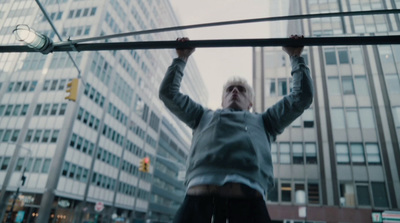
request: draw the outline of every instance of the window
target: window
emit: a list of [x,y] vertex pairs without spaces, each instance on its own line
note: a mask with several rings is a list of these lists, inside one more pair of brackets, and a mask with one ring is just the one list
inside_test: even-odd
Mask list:
[[24,163],[24,158],[18,158],[17,163],[15,167],[15,171],[21,171]]
[[366,158],[369,165],[374,165],[381,164],[381,160],[379,150],[378,145],[373,143],[367,143],[366,146]]
[[303,116],[304,128],[313,128],[314,126],[314,115],[313,110],[314,109],[310,108],[306,110],[305,110],[302,116]]
[[30,142],[32,138],[33,134],[33,130],[28,130],[27,134],[26,135],[25,142]]
[[48,115],[50,108],[50,104],[45,104],[42,112],[42,115]]
[[293,153],[293,164],[304,164],[303,147],[302,143],[293,143],[292,147]]
[[347,49],[346,48],[342,49],[344,48],[340,49],[338,49],[339,63],[342,64],[349,64],[349,58]]
[[12,130],[9,130],[7,129],[4,134],[3,137],[2,142],[8,142],[11,136]]
[[14,130],[14,131],[11,137],[11,142],[16,142],[18,138],[20,131],[21,130]]
[[275,79],[266,79],[266,83],[265,86],[269,89],[266,89],[266,92],[268,92],[267,96],[276,96],[276,84]]
[[54,130],[50,141],[52,143],[56,143],[58,138],[59,132],[59,130]]
[[280,143],[280,163],[283,164],[290,164],[290,150],[289,143]]
[[400,83],[399,78],[397,74],[386,74],[385,77],[387,88],[390,94],[400,94]]
[[354,188],[352,183],[341,183],[340,186],[340,206],[349,207],[354,207],[355,205],[355,199]]
[[317,157],[316,144],[314,143],[306,143],[305,145],[306,161],[307,164],[317,164]]
[[29,106],[29,104],[24,104],[20,114],[21,116],[25,116],[27,113]]
[[42,130],[36,130],[33,140],[33,142],[39,142],[42,134]]
[[308,200],[309,204],[318,204],[320,203],[319,194],[319,184],[317,183],[308,183]]
[[332,127],[335,129],[345,129],[345,124],[344,113],[342,108],[332,108],[331,113],[332,121],[331,119],[332,125]]
[[353,80],[351,76],[344,76],[342,77],[342,81],[343,93],[344,95],[353,94],[355,93],[354,88]]
[[361,206],[369,206],[371,204],[369,192],[368,185],[358,185],[356,186],[357,190],[357,197],[358,205]]
[[361,127],[364,129],[368,129],[375,128],[375,124],[374,117],[372,112],[372,108],[361,108],[359,109],[360,115],[360,119]]
[[349,155],[348,146],[349,145],[340,143],[335,145],[336,147],[336,155],[337,163],[340,164],[348,164],[350,162]]
[[5,109],[5,105],[0,105],[0,116],[2,116]]
[[40,172],[44,173],[48,173],[51,161],[51,159],[45,159],[43,164],[42,171]]
[[389,204],[386,191],[385,183],[383,182],[371,182],[373,199],[374,201],[374,205],[377,207],[389,207]]
[[354,64],[363,64],[363,55],[361,51],[362,51],[360,47],[350,47],[350,51],[351,63]]
[[14,116],[18,116],[19,114],[20,108],[21,110],[21,106],[22,105],[19,104],[15,105],[12,115]]
[[13,108],[13,105],[8,105],[5,112],[4,116],[10,116]]
[[34,115],[39,115],[41,110],[42,105],[41,104],[37,104],[34,112]]
[[363,145],[360,143],[352,143],[350,144],[351,152],[351,159],[353,164],[365,164],[364,152]]
[[73,179],[75,175],[75,173],[76,165],[74,164],[72,164],[70,169],[69,172],[68,177]]
[[336,95],[340,95],[341,93],[339,81],[338,77],[328,77],[328,91],[330,96]]
[[281,96],[287,95],[287,80],[285,79],[279,79],[278,82],[278,95]]
[[64,115],[67,107],[67,103],[62,103],[64,104],[61,104],[60,108],[59,115]]
[[42,142],[46,143],[47,142],[48,142],[51,130],[45,130],[42,138]]
[[42,162],[42,159],[40,158],[36,158],[36,159],[33,166],[32,172],[37,173],[39,172]]
[[53,104],[51,110],[50,115],[56,115],[57,114],[58,106],[60,105],[56,104]]
[[10,161],[10,157],[4,157],[3,161],[1,165],[0,170],[6,170],[8,166]]
[[358,128],[360,127],[359,122],[358,113],[356,109],[347,109],[346,111],[346,115],[347,127],[350,128]]
[[282,202],[291,202],[291,189],[292,191],[291,184],[289,183],[282,183],[281,186],[281,198]]
[[337,64],[336,56],[335,51],[335,49],[333,48],[327,48],[325,51],[325,55],[326,65],[333,65]]
[[70,164],[67,162],[65,162],[62,170],[62,176],[67,176],[68,171],[69,169]]

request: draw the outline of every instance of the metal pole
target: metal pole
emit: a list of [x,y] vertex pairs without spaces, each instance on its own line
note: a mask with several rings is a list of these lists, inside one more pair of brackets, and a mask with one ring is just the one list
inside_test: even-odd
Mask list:
[[[193,48],[191,47],[200,48],[233,47],[266,47],[289,46],[297,46],[301,45],[306,46],[337,46],[341,45],[345,46],[354,45],[378,45],[399,44],[400,35],[390,35],[386,36],[358,36],[336,37],[308,37],[296,40],[288,38],[247,39],[229,39],[207,40],[192,40],[187,42],[167,41],[156,41],[134,42],[117,42],[77,44],[73,45],[58,45],[54,42],[54,48],[52,52],[71,51],[91,51],[114,50],[135,50],[144,49]],[[38,52],[33,49],[23,45],[10,45],[6,46],[0,46],[0,52]]]

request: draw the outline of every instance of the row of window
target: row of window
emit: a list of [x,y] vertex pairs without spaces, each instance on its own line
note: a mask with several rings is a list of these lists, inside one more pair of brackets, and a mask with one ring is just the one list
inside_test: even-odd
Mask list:
[[[119,184],[118,188],[118,192],[119,192],[126,195],[131,196],[136,196],[144,200],[149,200],[150,196],[150,195],[149,191],[146,191],[139,188],[137,188],[127,183],[123,182],[120,181]],[[138,193],[136,194],[135,195],[135,190],[138,189]]]
[[326,65],[347,64],[364,64],[363,60],[363,56],[360,47],[356,47],[344,48],[341,47],[337,48],[326,48],[324,49],[325,61]]
[[134,175],[138,176],[139,172],[139,170],[137,166],[128,161],[124,160],[123,159],[122,164],[121,170],[126,172],[132,175]]
[[110,76],[113,70],[113,68],[104,58],[104,57],[97,52],[96,51],[93,55],[93,60],[91,65],[90,70],[93,74],[107,86],[110,82]]
[[116,181],[115,179],[101,174],[99,173],[94,172],[92,176],[92,180],[91,183],[99,187],[106,189],[113,190],[115,189]]
[[128,121],[129,117],[126,115],[110,102],[109,101],[108,112],[109,114],[118,121],[125,126],[127,126],[126,125]]
[[94,16],[96,14],[97,8],[95,7],[91,7],[93,8],[86,8],[80,9],[70,10],[68,16],[69,20],[71,18],[78,18],[83,17]]
[[134,93],[133,89],[130,86],[116,71],[112,90],[118,98],[120,98],[124,103],[130,107],[133,97]]
[[59,130],[43,129],[29,129],[27,132],[25,139],[25,142],[40,143],[56,143],[59,135]]
[[91,114],[87,111],[86,111],[81,107],[80,106],[78,112],[77,116],[77,120],[81,121],[83,123],[91,128],[92,128],[97,131],[99,127],[100,123],[100,119]]
[[119,63],[121,66],[127,73],[132,79],[132,80],[136,80],[137,74],[136,70],[131,66],[127,59],[125,59],[125,57],[121,54],[119,59]]
[[[319,183],[315,182],[310,182],[306,183],[302,182],[286,182],[283,180],[279,183],[275,181],[275,186],[268,192],[267,197],[267,201],[274,202],[284,202],[301,203],[316,204],[320,204],[320,196]],[[306,195],[303,197],[298,199],[299,193]]]
[[112,17],[108,12],[106,14],[105,21],[113,32],[114,33],[121,33],[121,29],[119,28],[118,24]]
[[376,128],[374,116],[372,109],[373,108],[358,108],[360,109],[352,108],[332,108],[331,110],[331,114],[332,128],[335,129],[341,129],[343,130],[347,128],[355,128],[370,129],[374,129]]
[[123,145],[124,137],[119,133],[110,127],[105,124],[104,125],[103,129],[102,134],[112,141],[121,146]]
[[336,159],[338,164],[344,164],[363,165],[367,163],[370,165],[377,165],[381,164],[381,159],[378,144],[374,143],[366,143],[365,145],[362,143],[335,143],[336,155]]
[[65,161],[63,167],[61,175],[68,178],[86,183],[88,179],[88,176],[89,170],[85,168],[75,164]]
[[27,113],[29,106],[29,104],[9,104],[7,105],[0,105],[0,116],[25,116]]
[[289,143],[284,143],[282,142],[278,144],[276,143],[271,143],[271,152],[272,162],[278,164],[276,163],[283,164],[318,164],[317,153],[316,143],[304,143],[299,142]]
[[125,149],[133,154],[134,154],[139,157],[145,157],[146,154],[145,153],[139,146],[128,139],[127,138],[126,146],[125,144]]
[[327,81],[328,89],[328,94],[331,96],[348,95],[369,96],[369,89],[366,77],[364,76],[341,76],[340,78],[338,77],[328,77]]
[[48,103],[44,104],[37,104],[34,111],[34,115],[37,116],[42,115],[40,116],[55,115],[64,115],[66,111],[67,107],[67,103],[57,104],[59,103],[49,104],[51,103]]
[[[358,182],[355,184],[347,182],[341,182],[339,185],[339,194],[340,206],[349,207],[362,206],[389,207],[385,183],[383,182],[366,182]],[[299,182],[285,182],[285,180],[281,180],[281,183],[275,182],[275,187],[270,190],[267,195],[267,200],[271,202],[288,202],[300,204],[306,203],[311,204],[320,204],[320,192],[318,183],[311,182],[307,183]],[[305,195],[302,198],[299,194]]]
[[84,95],[85,95],[94,102],[101,107],[103,107],[105,99],[105,97],[98,91],[88,83],[87,82],[84,91]]
[[72,80],[62,79],[54,79],[52,80],[45,80],[43,86],[42,90],[45,91],[61,91],[65,89],[66,89],[67,83],[68,82]]
[[0,129],[0,138],[1,142],[15,142],[19,139],[18,138],[20,131],[19,129]]
[[62,32],[62,36],[65,37],[72,37],[70,36],[76,37],[74,38],[81,36],[88,35],[90,34],[91,26],[87,25],[88,26],[80,26],[64,28]]
[[20,81],[16,82],[10,82],[7,89],[7,92],[25,92],[30,91],[30,92],[34,91],[37,85],[37,81]]
[[86,139],[82,137],[77,135],[78,134],[73,133],[71,137],[70,143],[69,146],[90,156],[92,155],[95,147],[95,144]]
[[146,138],[146,143],[153,147],[154,148],[156,148],[157,141],[152,137],[149,135],[147,135]]
[[102,161],[108,164],[117,168],[119,168],[120,158],[116,155],[108,151],[107,150],[100,147],[99,146],[97,153],[97,159]]
[[[28,160],[24,160],[27,158],[22,157],[18,159],[15,167],[15,171],[21,171],[25,168],[25,172],[40,173],[48,173],[49,171],[50,166],[51,162],[51,159],[47,158],[29,158]],[[11,157],[0,157],[0,170],[7,170],[8,167],[11,160]]]

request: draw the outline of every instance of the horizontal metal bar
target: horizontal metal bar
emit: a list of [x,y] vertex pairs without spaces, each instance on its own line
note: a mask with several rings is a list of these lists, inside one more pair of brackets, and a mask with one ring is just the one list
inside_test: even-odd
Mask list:
[[228,21],[209,23],[169,27],[138,31],[101,36],[97,37],[85,38],[67,41],[59,42],[54,45],[67,45],[84,42],[116,38],[138,35],[156,33],[188,29],[201,28],[219,26],[229,25],[250,23],[263,22],[280,21],[289,20],[306,19],[317,18],[332,17],[353,16],[369,15],[388,14],[396,14],[400,13],[400,9],[392,9],[388,10],[381,10],[359,11],[342,12],[322,13],[314,14],[294,15],[284,16],[270,17],[250,19]]
[[[211,40],[192,40],[187,42],[167,41],[130,42],[118,42],[96,43],[80,43],[73,45],[54,46],[53,52],[80,51],[92,51],[115,50],[129,50],[152,49],[184,48],[205,48],[228,47],[265,47],[288,46],[326,46],[349,45],[375,45],[400,44],[400,35],[391,35],[389,36],[371,36],[361,37],[357,36],[345,37],[317,37],[298,39],[298,40],[286,38],[254,39],[233,39]],[[26,46],[0,46],[0,52],[38,52]]]

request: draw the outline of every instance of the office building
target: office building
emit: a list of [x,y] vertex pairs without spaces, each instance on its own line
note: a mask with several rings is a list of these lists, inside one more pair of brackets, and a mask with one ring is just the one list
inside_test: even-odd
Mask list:
[[[372,214],[390,210],[399,210],[400,196],[399,176],[400,172],[400,78],[400,45],[355,45],[353,46],[314,46],[305,48],[303,55],[311,70],[315,91],[313,105],[278,137],[272,148],[272,155],[274,164],[275,186],[268,194],[268,207],[273,219],[300,222],[372,222]],[[282,38],[295,34],[302,34],[306,37],[398,35],[400,25],[399,14],[382,14],[375,15],[331,17],[286,21],[287,31],[276,34]],[[262,112],[291,91],[291,69],[289,57],[279,48],[254,48],[254,71],[253,79],[256,95],[255,112]],[[309,0],[305,1],[283,1],[281,9],[275,5],[275,12],[282,15],[315,14],[321,13],[396,9],[400,8],[400,1],[364,0]]]
[[[166,70],[175,55],[174,49],[136,50],[71,52],[72,61],[66,52],[59,52],[43,55],[39,53],[0,53],[0,185],[6,193],[2,194],[2,216],[6,218],[14,200],[12,196],[19,187],[19,195],[13,206],[12,219],[23,216],[24,222],[63,222],[86,221],[108,222],[112,220],[142,222],[149,218],[161,222],[169,221],[183,198],[183,183],[177,177],[188,151],[191,136],[186,127],[168,112],[158,98],[158,88]],[[179,25],[169,1],[151,0],[125,1],[109,0],[39,0],[64,41],[117,34]],[[36,1],[18,0],[0,0],[0,45],[19,45],[12,32],[18,24],[24,24],[49,37],[55,42],[60,41]],[[182,91],[204,105],[207,101],[207,93],[196,66],[192,61],[187,64],[186,75],[182,85]],[[97,41],[108,42],[174,40],[184,34],[180,31],[129,36]],[[78,77],[79,89],[76,101],[65,100],[68,82]],[[150,173],[139,172],[139,163],[145,157],[150,157]],[[25,168],[25,182],[21,187],[21,177]]]

